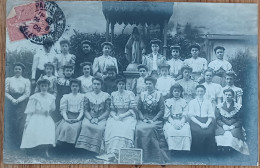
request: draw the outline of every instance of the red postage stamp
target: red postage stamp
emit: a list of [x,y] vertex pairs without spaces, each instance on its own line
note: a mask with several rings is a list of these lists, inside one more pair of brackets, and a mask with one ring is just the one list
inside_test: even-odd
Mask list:
[[6,22],[7,26],[8,33],[11,41],[15,41],[25,39],[27,39],[36,44],[42,44],[44,39],[51,36],[55,42],[61,36],[65,28],[65,19],[64,15],[62,11],[55,2],[40,1],[38,2],[32,3],[14,7],[13,13],[14,11],[13,17],[9,17]]

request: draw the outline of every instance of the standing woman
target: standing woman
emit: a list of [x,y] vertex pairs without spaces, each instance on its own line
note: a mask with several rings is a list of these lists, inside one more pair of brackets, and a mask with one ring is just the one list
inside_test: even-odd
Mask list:
[[155,90],[155,87],[157,80],[149,75],[145,80],[147,91],[141,92],[141,94],[138,102],[139,120],[136,127],[135,144],[135,148],[143,148],[143,154],[144,162],[149,163],[147,162],[162,163],[164,154],[161,148],[163,144],[164,138],[163,133],[163,116],[165,107],[164,105],[164,101],[163,97],[161,93]]
[[6,78],[5,85],[5,95],[6,99],[5,104],[5,120],[6,118],[5,127],[6,139],[12,143],[16,147],[20,146],[25,120],[25,118],[24,111],[26,107],[27,101],[30,95],[30,81],[22,76],[22,72],[24,71],[25,67],[22,63],[15,63],[14,66],[14,75],[15,76]]
[[[49,62],[54,63],[56,59],[55,53],[51,50],[54,43],[52,39],[50,38],[46,38],[44,41],[43,48],[45,49],[41,52],[39,52],[34,55],[32,67],[32,78],[31,76],[32,81],[32,85],[34,85],[37,80],[38,80],[41,75],[45,75],[44,72],[44,65]],[[56,67],[55,68],[56,70]]]
[[110,110],[110,105],[111,101],[110,96],[108,93],[100,91],[103,83],[103,79],[99,77],[95,77],[92,79],[93,83],[93,92],[88,92],[90,93],[85,94],[84,105],[84,118],[82,122],[82,126],[80,134],[76,144],[76,148],[81,148],[97,153],[95,154],[100,154],[101,152],[101,148],[103,141],[103,137],[105,129],[106,123]]
[[70,94],[66,94],[62,97],[60,105],[60,111],[63,118],[57,125],[56,130],[56,140],[60,142],[65,142],[70,144],[75,145],[77,139],[79,135],[81,127],[81,120],[83,116],[84,109],[83,108],[84,95],[80,93],[79,92],[81,85],[81,81],[80,81],[76,79],[72,79],[70,82],[71,92]]
[[91,76],[92,64],[93,63],[88,62],[84,62],[79,65],[82,67],[83,75],[77,78],[77,79],[81,81],[82,86],[81,89],[81,93],[85,93],[90,92],[93,90],[92,87],[92,82],[93,76]]
[[205,69],[206,71],[207,67],[207,60],[205,58],[199,57],[200,50],[201,48],[199,44],[195,43],[196,44],[192,44],[189,48],[190,51],[192,56],[191,58],[184,60],[184,64],[187,65],[189,65],[192,69],[192,71],[191,78],[197,82],[200,82],[203,78],[202,74]]
[[26,109],[24,113],[27,115],[26,120],[22,141],[20,148],[23,149],[29,149],[41,146],[44,150],[46,157],[49,157],[48,152],[50,145],[55,146],[55,124],[50,114],[52,112],[55,110],[55,98],[52,94],[48,93],[48,89],[51,82],[47,79],[40,79],[37,83],[40,89],[40,93],[36,93],[30,97]]
[[117,59],[111,56],[111,52],[113,48],[113,44],[110,42],[103,42],[101,45],[102,50],[103,54],[102,56],[97,57],[94,59],[93,68],[93,75],[96,76],[94,75],[102,76],[103,78],[107,76],[107,70],[106,72],[107,67],[111,66],[115,66],[116,68],[116,72],[118,75],[118,70]]
[[126,79],[123,77],[119,77],[116,82],[118,87],[118,91],[112,92],[111,95],[111,110],[110,115],[107,121],[104,138],[105,142],[105,148],[107,155],[100,156],[99,158],[105,159],[107,160],[118,157],[119,151],[122,148],[133,148],[134,146],[134,135],[136,123],[136,113],[135,115],[136,107],[135,96],[133,92],[126,90],[125,91]]
[[216,145],[215,142],[215,124],[214,120],[215,116],[213,107],[211,101],[210,101],[204,96],[206,91],[206,89],[204,85],[200,85],[196,86],[196,91],[197,97],[189,102],[189,107],[190,125],[192,137],[192,141],[191,150],[194,153],[205,153],[212,154],[215,150]]

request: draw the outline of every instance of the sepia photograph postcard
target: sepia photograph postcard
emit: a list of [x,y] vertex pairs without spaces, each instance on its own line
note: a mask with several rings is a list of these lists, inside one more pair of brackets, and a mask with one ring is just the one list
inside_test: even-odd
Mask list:
[[142,165],[245,165],[254,166],[258,165],[258,47],[257,3],[213,3],[114,1],[58,1],[6,0],[6,42],[4,124],[4,139],[3,160],[5,164],[119,164]]

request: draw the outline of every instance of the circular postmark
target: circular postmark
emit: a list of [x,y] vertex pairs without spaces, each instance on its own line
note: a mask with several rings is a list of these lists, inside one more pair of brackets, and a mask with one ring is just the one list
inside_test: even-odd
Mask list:
[[26,15],[28,19],[19,27],[20,30],[26,39],[30,40],[31,42],[36,44],[43,45],[44,40],[47,38],[52,38],[53,42],[58,41],[58,40],[62,35],[65,29],[66,22],[65,17],[63,12],[55,2],[43,1],[38,1],[40,2],[35,2],[34,10],[30,9],[30,14]]

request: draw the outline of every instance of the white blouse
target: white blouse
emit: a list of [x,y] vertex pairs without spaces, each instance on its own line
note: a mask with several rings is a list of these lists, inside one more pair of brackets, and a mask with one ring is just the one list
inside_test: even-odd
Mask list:
[[84,99],[84,95],[79,93],[77,95],[73,95],[72,93],[68,94],[63,95],[63,96],[60,103],[60,108],[61,114],[68,112],[76,113],[80,113],[84,111],[83,105]]
[[6,78],[5,83],[5,93],[7,98],[11,100],[12,98],[13,97],[9,94],[13,93],[22,94],[22,95],[19,99],[21,102],[30,96],[30,83],[29,79],[27,79],[21,76],[17,78],[18,77],[13,76],[13,77]]
[[156,89],[164,95],[162,96],[166,96],[169,93],[171,86],[175,84],[176,83],[174,79],[173,78],[169,76],[165,77],[162,76],[158,78],[157,81],[156,85]]
[[118,69],[117,60],[116,58],[109,56],[105,56],[103,55],[94,59],[93,68],[93,72],[94,76],[97,72],[103,73],[106,72],[106,68],[110,66],[115,66],[117,70],[117,74],[118,73]]
[[197,98],[194,99],[190,101],[188,106],[189,112],[188,112],[190,117],[198,116],[199,117],[210,117],[214,118],[215,116],[213,107],[211,102],[204,97],[203,101],[201,101]]
[[188,65],[192,68],[192,72],[201,72],[207,69],[207,60],[205,58],[197,57],[195,60],[193,57],[185,60],[184,59],[184,64],[187,65]]
[[228,61],[224,60],[217,59],[213,61],[208,64],[208,67],[212,68],[215,71],[220,70],[218,69],[222,68],[226,71],[230,71],[232,68],[232,66]]
[[206,89],[205,98],[206,98],[211,101],[213,101],[217,99],[217,98],[221,98],[223,94],[222,93],[222,89],[221,85],[220,85],[216,83],[208,83],[204,82],[206,83],[201,84],[204,85]]
[[168,61],[167,60],[167,64],[171,65],[170,66],[170,74],[178,75],[180,72],[183,65],[183,61],[179,60],[181,59],[174,60],[176,59],[172,59]]

